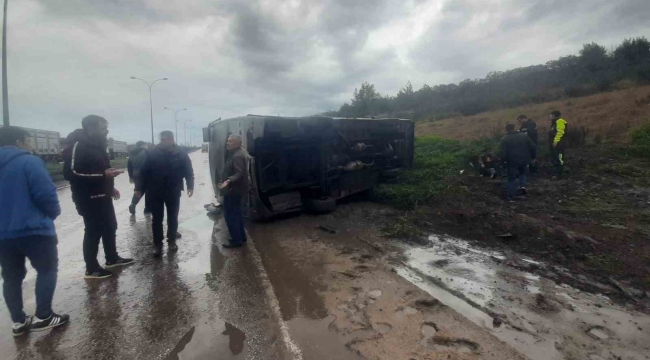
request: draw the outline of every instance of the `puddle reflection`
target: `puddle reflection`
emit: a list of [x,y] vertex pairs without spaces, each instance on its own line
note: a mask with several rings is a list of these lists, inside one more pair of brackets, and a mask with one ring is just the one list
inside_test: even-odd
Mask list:
[[241,359],[245,357],[245,344],[246,336],[244,332],[231,324],[226,322],[216,322],[222,325],[217,328],[207,324],[192,327],[179,341],[166,358],[168,360],[197,359]]

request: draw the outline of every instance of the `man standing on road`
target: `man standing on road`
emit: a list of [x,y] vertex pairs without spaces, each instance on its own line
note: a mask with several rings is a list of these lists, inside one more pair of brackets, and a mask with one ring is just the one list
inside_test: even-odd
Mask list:
[[248,192],[248,188],[247,163],[248,155],[245,150],[241,148],[242,142],[242,137],[234,134],[228,137],[227,144],[228,155],[221,178],[226,180],[218,186],[223,197],[223,205],[224,217],[230,234],[232,238],[228,243],[223,245],[224,248],[235,248],[243,246],[247,239],[244,227],[241,205],[242,199],[246,199]]
[[551,127],[549,133],[549,144],[552,162],[554,170],[554,175],[552,179],[555,180],[562,176],[564,168],[565,157],[564,156],[565,145],[564,138],[567,126],[567,121],[562,118],[560,111],[555,110],[549,116],[551,123]]
[[[31,155],[31,146],[28,142],[28,133],[24,129],[9,126],[0,128],[0,205],[0,265],[2,269],[3,287],[3,294],[13,322],[13,336],[19,336],[29,331],[41,331],[62,325],[69,321],[69,315],[58,315],[52,311],[52,301],[56,286],[58,261],[57,240],[54,221],[61,211],[55,187],[41,159]],[[25,258],[29,259],[37,274],[35,291],[36,295],[36,312],[34,317],[27,316],[23,309],[22,284],[26,274]]]
[[[130,153],[127,168],[129,179],[131,184],[137,184],[140,180],[141,170],[147,155],[147,148],[146,143],[142,141],[138,141],[134,150]],[[145,203],[144,214],[150,214],[148,198],[146,194],[140,194],[143,196],[136,196],[135,191],[131,203],[129,210],[132,215],[135,215],[135,210],[137,205],[144,195]]]
[[82,129],[77,129],[67,137],[66,142],[69,146],[63,151],[64,162],[64,178],[70,182],[72,193],[72,197],[78,212],[83,218],[85,227],[83,246],[84,258],[86,265],[85,277],[95,279],[111,277],[112,273],[101,267],[97,259],[98,250],[100,239],[102,240],[106,261],[105,267],[109,268],[131,264],[135,260],[128,258],[121,258],[118,254],[116,248],[116,238],[117,222],[113,205],[113,199],[119,199],[120,195],[119,191],[114,188],[114,178],[124,172],[111,167],[107,151],[108,121],[102,117],[95,115],[89,115],[82,119]]
[[163,241],[163,223],[165,206],[167,210],[167,226],[168,252],[176,252],[178,248],[176,241],[178,237],[178,218],[181,193],[184,189],[183,178],[187,184],[187,193],[190,198],[193,194],[194,186],[194,178],[192,164],[189,156],[176,145],[172,131],[163,131],[160,135],[160,143],[153,149],[149,151],[141,171],[140,183],[136,183],[136,195],[147,194],[152,215],[152,229],[154,245],[154,256],[158,257],[162,255]]
[[519,176],[520,194],[527,195],[526,184],[526,167],[530,162],[536,158],[536,148],[534,143],[527,135],[515,130],[513,123],[506,126],[507,135],[501,141],[501,158],[505,163],[507,171],[507,197],[509,202],[513,202],[516,195],[515,179]]

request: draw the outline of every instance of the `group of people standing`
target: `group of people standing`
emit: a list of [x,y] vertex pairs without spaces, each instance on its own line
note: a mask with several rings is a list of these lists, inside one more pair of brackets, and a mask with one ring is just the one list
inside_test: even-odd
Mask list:
[[[29,331],[40,331],[63,325],[69,321],[69,316],[52,312],[52,300],[56,285],[58,265],[57,237],[54,221],[61,213],[56,188],[43,161],[33,155],[28,132],[22,128],[8,126],[0,128],[0,256],[3,280],[3,294],[13,321],[13,336],[19,336]],[[83,254],[86,267],[85,279],[103,279],[113,275],[108,269],[134,263],[134,259],[121,257],[116,248],[117,221],[112,201],[120,198],[120,192],[114,187],[114,179],[125,171],[112,168],[107,151],[108,120],[100,116],[90,115],[82,119],[82,128],[74,131],[67,137],[64,152],[64,178],[70,182],[73,203],[84,222]],[[162,131],[159,145],[147,150],[141,142],[130,158],[128,169],[131,182],[135,184],[134,195],[129,210],[135,215],[135,207],[145,193],[145,213],[152,213],[153,256],[161,256],[163,247],[163,221],[166,207],[168,227],[167,236],[169,253],[177,251],[178,221],[181,194],[184,189],[183,179],[187,186],[187,196],[192,197],[194,188],[194,175],[190,157],[175,144],[173,132]],[[25,261],[27,257],[37,272],[36,285],[36,311],[34,316],[27,316],[23,310],[22,283],[26,274]],[[105,252],[105,266],[101,266],[97,259],[100,240]]]
[[[513,124],[506,125],[507,134],[502,139],[500,145],[500,158],[494,156],[489,159],[493,162],[487,167],[482,159],[481,169],[495,168],[498,162],[502,162],[507,174],[507,198],[511,203],[518,195],[527,195],[527,172],[535,173],[538,167],[537,154],[538,136],[536,123],[525,115],[520,115],[517,119],[520,125],[520,129],[516,130]],[[550,126],[548,141],[549,145],[549,151],[554,170],[553,181],[562,176],[564,169],[564,153],[566,145],[565,136],[567,125],[567,121],[563,119],[560,111],[552,111],[549,116]],[[518,179],[519,185],[518,189],[515,183]],[[489,172],[495,174],[496,170]]]

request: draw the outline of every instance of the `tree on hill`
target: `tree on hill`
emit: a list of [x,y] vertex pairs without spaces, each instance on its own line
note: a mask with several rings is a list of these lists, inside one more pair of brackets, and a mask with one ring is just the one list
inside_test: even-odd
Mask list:
[[364,82],[359,89],[355,89],[353,97],[349,103],[343,104],[337,112],[337,116],[357,117],[383,115],[408,117],[417,120],[427,118],[442,118],[459,114],[470,115],[484,111],[551,101],[569,97],[583,96],[616,88],[616,84],[624,80],[637,85],[650,84],[650,42],[644,37],[625,39],[612,53],[600,45],[592,42],[583,46],[578,55],[570,55],[541,64],[504,71],[495,71],[488,73],[486,77],[481,79],[466,79],[457,84],[424,85],[420,90],[414,90],[410,81],[394,96],[381,96],[372,83]]

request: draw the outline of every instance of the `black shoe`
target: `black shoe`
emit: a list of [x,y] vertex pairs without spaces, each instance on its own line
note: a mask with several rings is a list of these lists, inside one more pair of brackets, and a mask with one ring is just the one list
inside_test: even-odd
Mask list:
[[131,264],[135,262],[134,259],[128,258],[124,258],[118,257],[117,260],[110,262],[106,261],[105,268],[110,268],[119,266],[123,266]]
[[527,189],[525,187],[521,187],[520,190],[522,196],[524,196],[528,194]]
[[170,252],[174,252],[178,251],[178,247],[176,243],[174,242],[169,242],[168,245],[168,251]]
[[243,243],[236,243],[228,242],[230,243],[222,244],[223,248],[230,249],[238,248],[243,246],[245,244]]
[[162,245],[158,246],[159,245],[155,245],[154,248],[153,255],[154,257],[158,257],[162,256],[163,250]]
[[35,317],[29,330],[33,332],[43,331],[49,329],[54,328],[66,324],[69,320],[69,315],[65,314],[64,315],[60,315],[53,313],[48,319],[41,320]]
[[129,207],[129,212],[132,214],[130,215],[135,215],[135,205],[133,204],[132,203]]
[[111,277],[113,274],[109,271],[105,270],[105,269],[101,267],[94,271],[86,271],[85,276],[86,279],[101,279]]
[[13,336],[16,337],[20,336],[26,333],[29,329],[32,323],[34,317],[27,315],[24,323],[13,323],[12,328],[13,332]]

